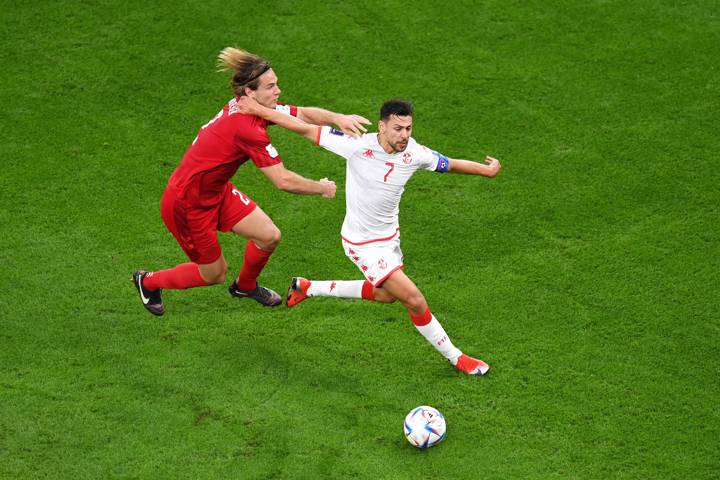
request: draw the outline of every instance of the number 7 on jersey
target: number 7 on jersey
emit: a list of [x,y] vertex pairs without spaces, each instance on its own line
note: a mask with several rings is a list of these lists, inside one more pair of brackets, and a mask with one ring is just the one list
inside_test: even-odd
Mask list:
[[386,165],[390,167],[387,173],[385,174],[383,182],[387,182],[387,179],[390,174],[394,169],[394,164],[389,162],[385,162],[385,166]]

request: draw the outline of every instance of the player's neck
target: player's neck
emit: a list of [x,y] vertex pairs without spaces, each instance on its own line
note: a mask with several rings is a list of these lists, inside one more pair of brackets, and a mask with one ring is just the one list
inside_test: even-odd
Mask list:
[[383,136],[381,133],[378,133],[377,137],[379,145],[382,147],[385,152],[389,154],[393,154],[398,153],[387,141]]

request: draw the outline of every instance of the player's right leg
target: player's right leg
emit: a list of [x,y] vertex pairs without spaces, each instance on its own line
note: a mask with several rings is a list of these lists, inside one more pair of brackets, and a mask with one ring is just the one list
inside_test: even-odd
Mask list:
[[399,300],[406,308],[416,328],[434,348],[446,358],[457,369],[467,374],[474,375],[484,375],[491,368],[481,360],[475,359],[462,353],[452,342],[437,318],[430,311],[428,305],[422,293],[410,278],[401,270],[397,270],[388,277],[382,285],[382,289]]
[[[384,296],[380,299],[376,298],[373,293],[375,289],[369,281],[365,280],[327,280],[321,281],[315,280],[311,280],[301,277],[293,277],[287,292],[286,301],[286,305],[290,308],[311,297],[321,296],[326,297],[333,297],[353,299],[361,299],[377,301],[383,301],[386,297]],[[395,302],[395,298],[387,298],[387,303]]]

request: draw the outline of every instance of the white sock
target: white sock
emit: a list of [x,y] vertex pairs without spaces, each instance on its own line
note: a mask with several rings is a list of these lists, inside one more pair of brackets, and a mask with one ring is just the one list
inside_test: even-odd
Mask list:
[[311,281],[311,284],[307,291],[307,295],[310,297],[317,296],[326,296],[346,298],[362,298],[362,288],[365,281],[363,280],[356,280],[354,281]]
[[431,345],[447,359],[451,362],[453,366],[457,364],[458,359],[462,352],[456,347],[453,344],[440,323],[433,314],[432,319],[428,324],[421,326],[416,325],[417,330],[422,334]]

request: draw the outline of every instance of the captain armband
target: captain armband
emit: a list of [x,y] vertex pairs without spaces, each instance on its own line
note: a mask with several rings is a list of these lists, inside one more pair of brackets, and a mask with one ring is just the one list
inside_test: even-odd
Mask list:
[[449,159],[445,156],[438,152],[432,151],[433,155],[434,155],[438,158],[438,162],[435,171],[439,173],[446,173],[449,169]]

